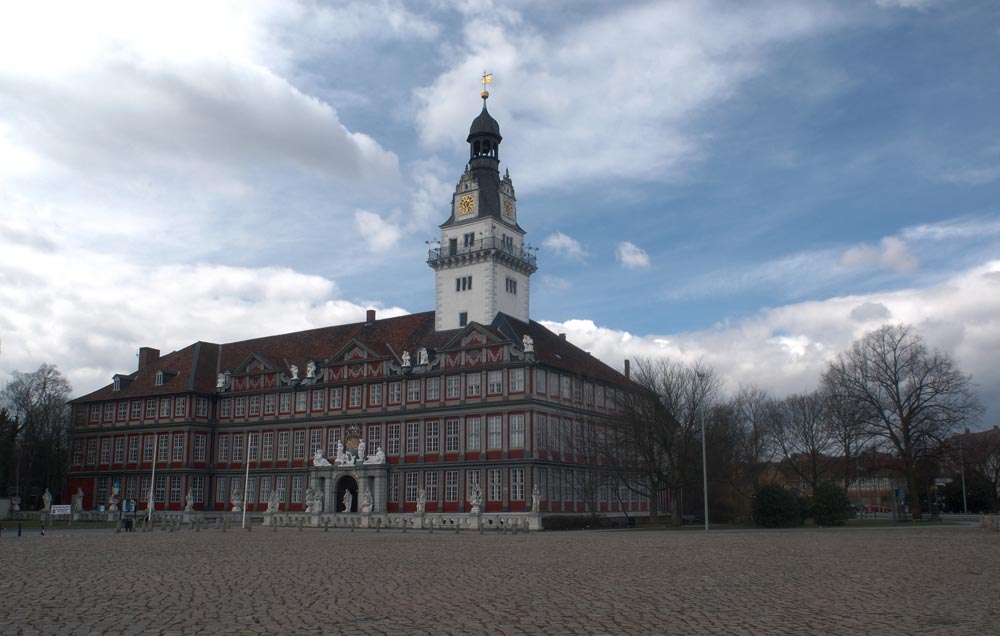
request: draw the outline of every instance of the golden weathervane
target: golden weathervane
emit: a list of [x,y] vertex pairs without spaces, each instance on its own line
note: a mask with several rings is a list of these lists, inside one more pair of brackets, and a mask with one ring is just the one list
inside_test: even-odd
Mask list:
[[481,80],[482,86],[481,96],[484,101],[489,97],[489,93],[486,89],[486,84],[492,83],[493,79],[492,73],[488,73],[484,70]]

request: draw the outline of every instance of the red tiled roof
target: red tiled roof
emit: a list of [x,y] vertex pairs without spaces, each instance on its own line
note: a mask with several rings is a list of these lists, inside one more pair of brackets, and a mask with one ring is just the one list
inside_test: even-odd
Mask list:
[[[168,354],[129,376],[132,382],[123,382],[122,391],[115,392],[110,385],[73,401],[84,402],[184,392],[214,393],[217,374],[227,370],[236,370],[252,355],[256,354],[277,368],[288,371],[292,364],[304,369],[309,360],[322,362],[338,354],[352,341],[357,341],[377,354],[399,360],[403,351],[415,352],[419,347],[441,350],[464,329],[434,331],[435,313],[431,311],[380,320],[367,324],[363,322],[325,327],[223,344],[198,342],[178,351]],[[593,379],[618,384],[626,383],[624,376],[599,360],[536,322],[526,323],[499,313],[492,325],[479,326],[503,341],[512,341],[520,348],[523,335],[530,335],[534,342],[536,359],[549,366]],[[173,375],[161,386],[154,386],[155,374],[159,369]]]
[[[203,342],[197,342],[180,350],[162,356],[145,367],[130,374],[120,374],[122,378],[120,391],[113,391],[113,383],[87,395],[76,398],[73,402],[108,400],[115,400],[148,395],[164,395],[188,392],[209,392],[214,390],[214,371],[219,345]],[[158,371],[164,371],[164,383],[158,386],[154,383]]]
[[592,355],[551,331],[536,321],[526,323],[504,314],[499,314],[494,322],[501,329],[508,328],[515,336],[519,344],[525,334],[532,338],[537,359],[547,365],[597,380],[619,385],[626,383],[626,378],[619,372]]

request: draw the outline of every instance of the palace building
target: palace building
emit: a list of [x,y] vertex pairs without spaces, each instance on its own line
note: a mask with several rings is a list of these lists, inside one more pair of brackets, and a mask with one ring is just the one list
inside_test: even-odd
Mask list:
[[600,447],[619,392],[628,382],[623,375],[529,318],[530,277],[537,269],[535,253],[526,245],[510,173],[499,174],[500,127],[487,110],[485,90],[482,112],[473,120],[467,140],[471,156],[456,186],[448,219],[441,225],[440,244],[429,251],[427,261],[435,276],[435,310],[382,320],[370,309],[365,321],[223,344],[199,342],[165,355],[150,347],[141,347],[135,372],[115,374],[110,385],[72,401],[72,457],[67,493],[82,491],[82,509],[93,510],[119,496],[146,508],[152,491],[155,510],[222,511],[245,505],[248,512],[264,512],[270,505],[283,512],[358,512],[364,504],[372,513],[466,513],[481,506],[482,513],[589,514],[647,510],[647,505],[608,478]]

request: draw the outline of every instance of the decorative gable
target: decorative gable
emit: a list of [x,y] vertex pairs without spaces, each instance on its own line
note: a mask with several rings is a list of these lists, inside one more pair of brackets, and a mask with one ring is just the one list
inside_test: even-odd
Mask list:
[[243,392],[264,390],[278,388],[282,369],[262,354],[256,352],[249,355],[237,369],[230,373],[225,373],[223,378],[217,387],[221,389],[228,385],[231,392]]
[[356,346],[345,353],[343,357],[343,361],[348,361],[366,359],[369,357],[369,352],[364,349]]

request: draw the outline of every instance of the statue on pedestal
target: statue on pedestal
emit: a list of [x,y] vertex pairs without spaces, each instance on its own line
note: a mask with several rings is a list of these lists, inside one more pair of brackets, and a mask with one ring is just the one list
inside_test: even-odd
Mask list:
[[425,488],[421,487],[418,492],[417,507],[417,512],[421,514],[425,513],[426,499],[426,493]]
[[539,487],[537,483],[534,483],[532,491],[532,500],[531,513],[538,513],[540,510],[540,491]]
[[418,365],[429,365],[429,358],[427,348],[421,347],[418,351]]
[[362,437],[359,443],[357,449],[357,457],[363,460],[366,458],[366,443]]
[[364,464],[384,464],[386,460],[384,451],[379,446],[375,453],[369,456],[365,459]]
[[477,483],[473,486],[469,496],[469,502],[471,507],[470,514],[479,515],[482,502],[482,493]]
[[533,339],[529,335],[525,334],[522,338],[523,349],[524,353],[534,353],[534,346]]
[[230,502],[232,506],[231,511],[235,513],[242,512],[242,490],[237,483],[237,486],[232,490]]
[[306,369],[306,377],[311,379],[315,378],[316,370],[316,363],[310,360],[307,364]]
[[353,495],[349,490],[345,490],[342,502],[344,506],[344,512],[351,512],[351,508],[353,503]]
[[76,493],[72,496],[72,508],[74,513],[82,512],[83,508],[83,504],[84,494],[82,488],[78,488]]
[[372,496],[369,490],[365,489],[363,492],[361,500],[362,506],[361,512],[364,514],[370,514],[372,510],[373,504]]
[[42,499],[43,503],[42,512],[48,512],[50,509],[52,500],[52,496],[48,488],[46,488],[43,494]]
[[114,512],[118,511],[118,504],[120,500],[120,484],[116,480],[112,488],[112,493],[108,501],[108,507],[109,511]]
[[184,512],[193,512],[194,510],[193,506],[194,504],[193,492],[189,489],[185,496],[185,503]]
[[270,513],[279,512],[280,508],[280,498],[279,494],[277,490],[272,490],[268,499],[268,503],[266,512]]
[[411,367],[411,358],[409,352],[404,350],[401,357],[401,366],[405,368],[407,367]]
[[331,466],[331,464],[323,455],[322,449],[318,448],[315,451],[314,456],[312,462],[314,466]]
[[291,376],[291,380],[294,381],[298,381],[299,379],[299,370],[297,365],[291,365],[290,368]]

